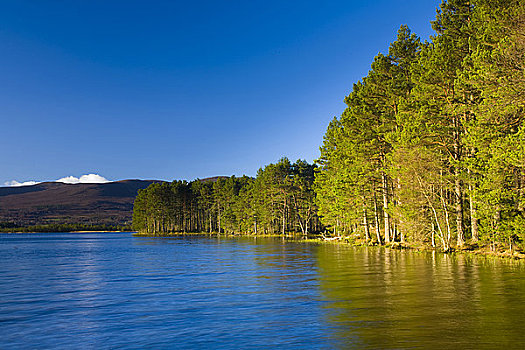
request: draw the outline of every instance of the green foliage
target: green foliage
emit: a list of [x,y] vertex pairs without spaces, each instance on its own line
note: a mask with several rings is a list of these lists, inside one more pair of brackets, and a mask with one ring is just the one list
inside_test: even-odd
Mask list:
[[[316,177],[316,188],[319,208],[322,222],[337,231],[345,233],[361,231],[368,239],[370,222],[375,228],[376,234],[375,238],[379,241],[383,240],[378,232],[383,231],[385,241],[389,241],[396,232],[395,223],[391,221],[392,205],[392,190],[395,180],[389,175],[391,166],[388,158],[392,151],[396,137],[400,107],[412,89],[409,68],[418,55],[420,45],[419,40],[405,25],[398,30],[398,39],[391,45],[388,56],[381,54],[375,57],[368,76],[353,86],[353,90],[345,99],[347,107],[340,119],[333,119],[327,131],[319,160],[320,169]],[[383,219],[383,229],[378,227]]]
[[215,182],[196,180],[190,183],[183,181],[175,181],[171,183],[153,184],[139,192],[135,200],[133,216],[133,228],[138,231],[148,233],[191,232],[209,232],[255,234],[269,234],[301,231],[305,236],[310,232],[320,230],[314,202],[313,182],[315,166],[301,160],[293,164],[285,157],[278,162],[259,169],[256,179],[245,176],[241,177],[220,177]]
[[340,118],[334,118],[325,135],[315,181],[316,200],[321,221],[336,232],[354,232],[372,239],[374,230],[378,241],[386,240],[422,242],[448,250],[454,243],[461,247],[466,240],[486,242],[493,246],[520,247],[524,239],[525,203],[525,150],[523,116],[525,108],[525,6],[522,1],[510,0],[443,0],[431,25],[437,34],[424,44],[403,25],[386,55],[381,53],[375,57],[368,75],[355,85],[345,100],[347,107]]
[[292,164],[286,157],[259,170],[256,178],[220,178],[215,182],[175,182],[171,184],[155,184],[140,192],[135,201],[133,225],[137,230],[151,233],[201,231],[256,233],[318,232],[323,224],[337,235],[356,235],[379,242],[408,241],[427,244],[447,250],[462,246],[468,241],[485,243],[494,249],[505,247],[509,249],[522,248],[525,237],[525,130],[523,123],[525,104],[525,6],[521,0],[448,0],[441,3],[432,26],[436,33],[429,42],[422,43],[406,26],[401,26],[387,54],[380,53],[374,58],[368,75],[356,83],[345,100],[347,107],[341,116],[330,121],[316,166],[300,160]]

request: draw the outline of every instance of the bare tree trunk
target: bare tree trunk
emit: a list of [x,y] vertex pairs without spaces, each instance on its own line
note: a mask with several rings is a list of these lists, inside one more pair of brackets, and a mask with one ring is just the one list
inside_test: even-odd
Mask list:
[[220,235],[221,232],[221,216],[220,207],[218,207],[218,231]]
[[432,219],[431,229],[432,233],[431,231],[431,243],[433,248],[435,248],[436,244],[435,246],[435,225],[433,220]]
[[491,250],[494,251],[496,250],[496,234],[499,230],[499,227],[501,219],[501,210],[499,205],[497,205],[496,208],[495,212],[493,216],[493,228],[491,236],[492,243],[491,246]]
[[395,242],[398,238],[398,228],[396,223],[394,222],[392,225],[392,237],[391,237],[393,242]]
[[440,234],[439,236],[442,242],[443,248],[446,253],[449,250],[450,246],[450,232],[447,234],[449,235],[447,240],[445,240],[444,235],[444,234],[439,223],[439,219],[438,218],[437,213],[431,202],[429,201],[430,206],[434,214],[434,217]]
[[365,229],[365,237],[367,244],[370,238],[369,227],[367,215],[366,207],[367,206],[363,205],[363,222]]
[[525,182],[525,178],[521,170],[518,170],[518,210],[521,212],[523,212],[523,203],[524,203],[522,199],[525,191],[523,184]]
[[449,218],[449,214],[445,200],[444,196],[443,195],[443,190],[440,191],[442,191],[441,200],[443,207],[443,208],[445,215],[445,219],[447,227],[447,245],[450,245],[451,237],[451,228]]
[[376,236],[379,243],[380,244],[382,243],[380,231],[379,222],[379,218],[377,202],[376,194],[374,191],[374,216],[375,224]]
[[[450,230],[449,233],[449,240],[445,241],[443,232],[440,225],[436,209],[435,209],[429,196],[423,190],[423,194],[427,200],[427,202],[433,213],[435,221],[439,231],[438,230],[439,234],[438,236],[441,240],[442,241],[443,249],[446,253],[449,250],[450,246],[449,244],[450,240]],[[423,183],[420,177],[418,175],[417,178],[422,189],[423,187],[424,189]],[[441,197],[443,205],[444,203],[444,199],[442,195]],[[432,226],[434,227],[433,223]],[[441,192],[442,194],[442,189]]]
[[457,246],[463,246],[465,242],[464,230],[463,223],[463,203],[462,186],[461,181],[459,177],[459,171],[456,167],[455,190],[455,199],[456,219],[457,241]]
[[382,173],[382,181],[383,189],[382,187],[383,197],[384,221],[384,229],[385,243],[390,243],[391,239],[390,238],[390,217],[388,211],[388,182],[386,174]]
[[309,226],[309,221],[311,220],[307,220],[305,224],[306,228],[306,230],[305,235],[308,236]]
[[299,225],[301,229],[301,231],[304,237],[306,234],[306,228],[305,223],[303,226],[303,223],[301,219],[298,220],[299,224]]
[[[463,223],[463,197],[462,182],[460,177],[461,173],[459,168],[459,164],[454,164],[454,176],[455,180],[454,184],[455,200],[456,221],[457,241],[457,246],[463,246],[465,242],[464,228]],[[454,125],[455,129],[454,136],[454,158],[457,163],[459,163],[461,159],[460,132],[460,121],[458,115],[454,119]]]
[[469,185],[470,197],[470,206],[471,226],[472,240],[476,243],[479,239],[479,229],[478,224],[479,220],[477,216],[477,208],[475,202],[474,197],[472,194],[473,188],[471,184]]
[[283,213],[282,224],[282,234],[284,237],[285,233],[286,217],[286,200],[284,203]]

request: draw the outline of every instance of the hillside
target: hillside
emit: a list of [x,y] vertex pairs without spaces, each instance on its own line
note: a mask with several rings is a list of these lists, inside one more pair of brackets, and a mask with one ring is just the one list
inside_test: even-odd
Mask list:
[[133,203],[138,190],[145,188],[154,182],[159,182],[154,180],[125,180],[100,184],[67,184],[55,182],[46,182],[30,186],[12,187],[0,187],[0,222],[13,223],[17,226],[25,226],[47,224],[65,224],[63,223],[122,225],[131,223]]

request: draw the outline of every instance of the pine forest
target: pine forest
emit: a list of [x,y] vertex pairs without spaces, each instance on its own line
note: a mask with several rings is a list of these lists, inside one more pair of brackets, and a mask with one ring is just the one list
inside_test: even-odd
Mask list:
[[521,0],[450,0],[441,2],[432,25],[435,34],[424,42],[406,26],[402,25],[387,52],[380,53],[374,58],[367,75],[355,83],[344,100],[347,106],[341,116],[334,117],[326,131],[318,160],[313,165],[301,160],[292,164],[286,157],[259,170],[256,177],[220,177],[214,181],[158,183],[140,191],[135,201],[133,220],[134,229],[143,233],[201,232],[317,235],[346,238],[370,244],[400,244],[429,246],[443,251],[482,246],[492,250],[512,250],[525,248],[525,128],[523,121],[525,106],[525,3]]

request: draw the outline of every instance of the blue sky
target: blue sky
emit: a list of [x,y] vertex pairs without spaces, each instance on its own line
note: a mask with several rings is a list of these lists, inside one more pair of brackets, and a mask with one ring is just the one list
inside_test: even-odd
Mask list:
[[111,180],[134,178],[172,180],[201,178],[218,175],[255,175],[258,168],[285,156],[293,161],[300,158],[311,162],[318,157],[323,135],[330,120],[344,111],[344,100],[354,82],[366,75],[374,56],[379,52],[386,52],[400,25],[405,23],[424,40],[432,34],[430,24],[439,1],[248,1],[0,1],[0,120],[3,132],[0,138],[0,186],[8,181],[43,181],[94,173]]

